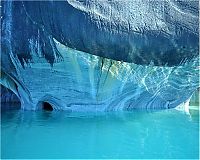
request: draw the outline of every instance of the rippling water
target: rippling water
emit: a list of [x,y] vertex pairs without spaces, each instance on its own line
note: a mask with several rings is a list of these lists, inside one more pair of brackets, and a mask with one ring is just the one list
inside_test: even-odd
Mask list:
[[182,112],[172,109],[153,112],[138,111],[128,112],[104,113],[99,114],[93,113],[79,113],[55,112],[39,111],[41,112],[24,111],[18,110],[2,111],[1,118],[2,121],[1,126],[2,131],[1,136],[1,154],[2,158],[198,158],[199,147],[199,127],[198,112],[188,115]]

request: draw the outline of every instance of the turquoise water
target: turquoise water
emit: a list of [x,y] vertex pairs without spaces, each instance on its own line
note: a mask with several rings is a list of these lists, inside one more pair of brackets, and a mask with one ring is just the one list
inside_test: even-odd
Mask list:
[[198,111],[192,115],[188,115],[180,111],[175,110],[167,110],[152,112],[141,111],[106,113],[97,114],[95,113],[69,113],[60,111],[58,112],[36,111],[38,112],[17,110],[2,111],[1,118],[1,158],[16,158],[20,159],[25,158],[140,158],[198,158],[199,148],[199,136],[198,138],[199,128]]

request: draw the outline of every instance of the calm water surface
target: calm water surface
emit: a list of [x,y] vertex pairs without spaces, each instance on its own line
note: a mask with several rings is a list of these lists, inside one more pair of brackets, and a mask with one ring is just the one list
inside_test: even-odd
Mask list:
[[199,146],[199,128],[198,111],[190,115],[184,113],[176,110],[167,110],[152,112],[138,111],[128,112],[106,113],[97,114],[95,113],[79,113],[55,112],[39,111],[35,112],[31,111],[11,110],[9,111],[2,111],[1,116],[1,157],[4,158],[85,158],[198,158]]

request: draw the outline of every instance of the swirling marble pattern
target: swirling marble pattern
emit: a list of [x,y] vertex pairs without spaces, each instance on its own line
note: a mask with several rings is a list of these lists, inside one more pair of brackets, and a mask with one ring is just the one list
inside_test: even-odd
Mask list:
[[195,90],[199,87],[199,62],[198,51],[199,47],[198,42],[198,12],[197,1],[93,1],[79,1],[69,0],[60,2],[52,1],[39,2],[29,1],[4,1],[2,4],[2,49],[1,54],[3,59],[1,69],[4,76],[1,79],[1,84],[12,90],[20,99],[22,108],[35,110],[42,108],[42,102],[47,102],[51,104],[55,110],[80,111],[106,111],[121,110],[144,109],[160,109],[173,108],[187,101]]

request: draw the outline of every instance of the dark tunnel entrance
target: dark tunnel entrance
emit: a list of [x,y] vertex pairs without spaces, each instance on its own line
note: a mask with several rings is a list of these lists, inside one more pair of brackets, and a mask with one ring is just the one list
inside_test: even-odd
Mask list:
[[0,85],[1,95],[1,111],[12,110],[17,110],[21,109],[21,104],[20,100],[14,92],[2,85]]
[[53,109],[52,105],[47,102],[43,102],[42,106],[43,104],[43,110],[49,111],[53,111]]

